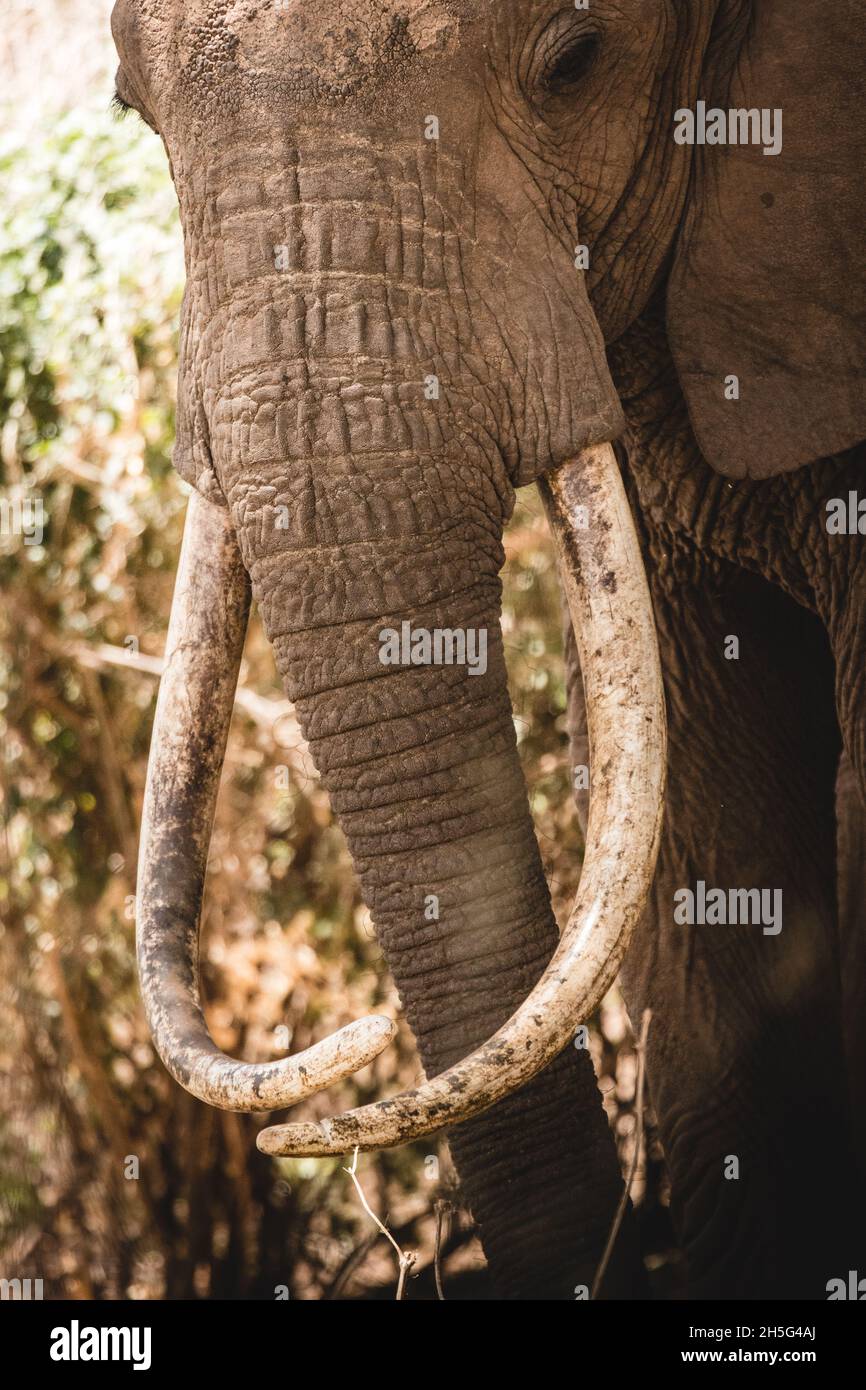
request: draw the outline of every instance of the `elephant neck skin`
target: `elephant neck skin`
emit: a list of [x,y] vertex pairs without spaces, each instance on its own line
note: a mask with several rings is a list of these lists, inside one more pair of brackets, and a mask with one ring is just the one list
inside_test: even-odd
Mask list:
[[827,533],[828,503],[857,491],[866,498],[866,446],[766,480],[730,479],[715,472],[702,456],[693,432],[667,341],[663,304],[659,295],[636,322],[609,350],[610,367],[628,423],[623,442],[628,452],[627,477],[644,522],[644,539],[651,565],[662,583],[705,582],[709,574],[720,581],[730,566],[759,574],[819,616],[832,634],[853,593],[866,587],[863,547],[847,537]]
[[862,444],[844,453],[763,481],[729,479],[715,472],[702,456],[695,439],[667,343],[663,309],[657,301],[609,351],[611,369],[628,422],[623,442],[627,451],[626,480],[638,519],[648,566],[662,592],[673,594],[685,587],[713,585],[718,591],[736,585],[746,572],[759,575],[822,620],[836,663],[836,711],[849,755],[856,768],[866,801],[866,719],[863,714],[861,642],[856,635],[866,630],[866,547],[858,535],[832,533],[827,527],[828,508],[853,496],[866,499],[866,447]]

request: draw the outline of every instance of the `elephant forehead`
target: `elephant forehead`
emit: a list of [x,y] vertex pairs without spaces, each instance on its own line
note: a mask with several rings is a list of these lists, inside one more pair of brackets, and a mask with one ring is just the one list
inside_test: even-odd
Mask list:
[[461,15],[467,8],[464,0],[340,0],[336,3],[318,4],[305,0],[212,0],[184,0],[179,48],[181,61],[186,68],[201,69],[212,76],[234,72],[276,76],[295,88],[352,90],[388,68],[419,57],[433,58],[453,52],[459,43]]

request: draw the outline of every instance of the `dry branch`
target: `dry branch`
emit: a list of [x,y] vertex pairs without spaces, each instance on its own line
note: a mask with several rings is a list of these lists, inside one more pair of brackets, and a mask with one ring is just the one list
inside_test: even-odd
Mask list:
[[[235,698],[235,705],[261,729],[271,735],[292,770],[308,780],[317,780],[318,776],[294,713],[294,706],[287,700],[274,700],[239,684]],[[42,643],[54,654],[67,657],[86,669],[99,670],[109,667],[130,671],[156,678],[161,677],[164,667],[163,659],[109,644],[65,643],[52,642],[50,638]],[[40,632],[40,640],[48,635]]]
[[396,1301],[402,1301],[404,1297],[406,1277],[416,1262],[416,1254],[409,1252],[405,1254],[386,1226],[372,1210],[367,1200],[356,1171],[359,1150],[356,1146],[353,1154],[352,1167],[343,1169],[351,1179],[364,1209],[377,1227],[380,1233],[386,1237],[396,1252],[399,1263],[399,1272]]

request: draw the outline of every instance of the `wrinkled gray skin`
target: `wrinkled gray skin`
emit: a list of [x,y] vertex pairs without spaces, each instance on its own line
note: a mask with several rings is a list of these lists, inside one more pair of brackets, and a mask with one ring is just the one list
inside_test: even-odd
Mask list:
[[[650,1081],[670,1170],[690,1296],[824,1296],[826,1282],[863,1262],[851,1115],[864,1112],[863,793],[866,771],[863,538],[826,534],[824,502],[864,483],[861,285],[856,275],[861,148],[854,7],[820,15],[806,0],[594,0],[588,13],[551,0],[321,0],[119,0],[112,22],[121,58],[118,91],[164,138],[180,202],[187,252],[177,469],[231,515],[278,666],[342,825],[428,1074],[436,1074],[487,1038],[526,996],[557,937],[516,753],[499,634],[501,538],[515,489],[589,444],[617,438],[647,560],[666,676],[671,738],[668,822],[654,895],[625,966],[626,997],[633,1018],[651,1005]],[[621,1185],[615,1156],[587,1055],[570,1048],[534,1082],[449,1137],[501,1297],[563,1297],[591,1280]],[[785,151],[691,149],[672,140],[675,109],[729,96],[733,105],[785,108]],[[784,930],[774,938],[753,927],[675,927],[672,892],[701,878],[712,886],[783,888]],[[406,620],[425,626],[489,628],[489,670],[381,667],[377,632]],[[611,1296],[641,1293],[633,1227],[627,1223],[606,1286]],[[839,791],[840,910],[834,886],[834,782],[842,742],[848,755]],[[585,762],[579,675],[570,672],[575,762]],[[590,273],[574,269],[578,241],[591,247]],[[425,921],[424,896],[440,895],[440,921]],[[740,661],[723,659],[726,635],[740,636]],[[727,374],[740,375],[741,400],[724,399]],[[726,1155],[740,1157],[740,1181],[724,1180]],[[439,141],[424,140],[427,115],[439,116]],[[439,401],[424,398],[429,374],[441,380]]]

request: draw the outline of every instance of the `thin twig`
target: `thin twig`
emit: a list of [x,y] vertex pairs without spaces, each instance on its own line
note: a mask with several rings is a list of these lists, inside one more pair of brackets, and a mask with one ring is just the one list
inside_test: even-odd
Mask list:
[[[277,746],[286,757],[286,763],[298,774],[310,781],[318,781],[319,775],[312,762],[308,746],[300,730],[293,706],[289,701],[269,698],[239,683],[235,693],[235,705],[260,728],[271,734]],[[45,650],[56,656],[64,657],[87,669],[99,671],[108,668],[128,671],[158,679],[164,671],[164,659],[107,643],[60,642],[39,625],[34,633]]]
[[416,1258],[414,1254],[410,1254],[405,1256],[401,1256],[399,1277],[397,1289],[395,1297],[396,1301],[402,1301],[404,1297],[405,1283],[408,1271],[414,1263]]
[[438,1301],[445,1301],[442,1281],[441,1262],[441,1252],[443,1228],[446,1215],[450,1213],[450,1204],[440,1199],[435,1203],[436,1221],[434,1260],[434,1275]]
[[396,1296],[396,1301],[403,1300],[407,1274],[415,1264],[416,1258],[414,1253],[404,1253],[400,1246],[386,1226],[373,1211],[370,1207],[356,1172],[359,1148],[355,1146],[351,1168],[344,1168],[345,1172],[350,1176],[364,1210],[376,1225],[381,1234],[387,1238],[397,1254],[399,1263],[399,1275]]
[[651,1009],[645,1009],[642,1016],[640,1035],[636,1047],[638,1058],[635,1110],[635,1145],[627,1177],[604,1252],[595,1277],[591,1292],[591,1300],[597,1299],[627,1208],[640,1157],[644,1124],[644,1099],[646,1044],[652,1013]]
[[[160,678],[165,665],[164,659],[105,643],[90,644],[77,642],[64,645],[64,652],[83,666],[92,669],[112,667]],[[286,724],[286,733],[302,741],[294,714],[294,708],[289,701],[270,699],[240,684],[237,689],[235,699],[240,708],[262,727],[271,728],[277,723]]]

